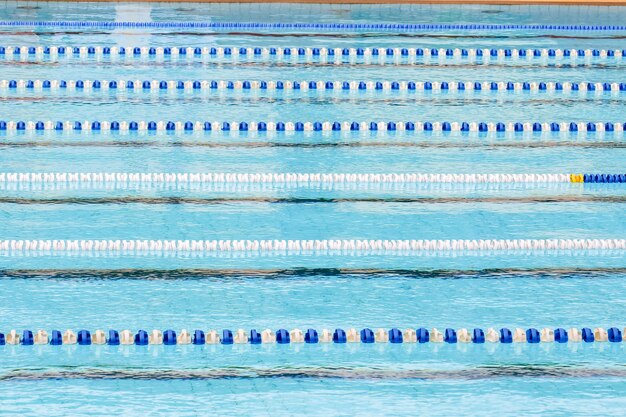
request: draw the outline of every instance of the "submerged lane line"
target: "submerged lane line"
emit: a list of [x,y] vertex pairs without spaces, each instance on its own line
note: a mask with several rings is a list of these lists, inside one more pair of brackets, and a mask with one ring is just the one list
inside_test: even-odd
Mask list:
[[72,142],[64,141],[51,141],[48,137],[37,140],[13,141],[3,140],[0,136],[0,148],[75,147],[120,147],[137,148],[146,147],[159,148],[192,147],[215,148],[295,148],[306,149],[329,148],[381,148],[385,147],[438,149],[459,148],[506,148],[523,149],[573,147],[578,148],[596,148],[619,149],[626,148],[626,142],[605,139],[600,141],[587,140],[581,141],[564,140],[560,141],[546,141],[500,142],[483,140],[475,142],[406,142],[406,138],[401,138],[395,141],[383,142],[377,141],[365,142],[367,141],[325,142],[319,143],[260,141],[217,142],[181,141],[177,139],[165,141],[140,139],[136,140],[121,140],[115,137],[108,138],[98,141],[80,139]]
[[0,280],[31,280],[102,280],[106,281],[125,280],[182,280],[225,279],[229,280],[264,279],[272,280],[300,278],[322,279],[328,277],[343,277],[367,279],[401,278],[420,279],[519,279],[527,278],[564,279],[599,279],[626,274],[626,267],[602,268],[497,268],[479,270],[437,269],[408,269],[352,268],[304,268],[282,269],[8,269],[0,270]]
[[626,195],[620,196],[588,195],[552,195],[554,196],[494,197],[382,197],[347,197],[343,198],[305,197],[219,197],[211,198],[174,196],[164,197],[142,197],[138,196],[43,198],[9,197],[0,197],[0,204],[35,205],[63,205],[67,204],[86,205],[111,204],[137,204],[156,205],[173,204],[212,205],[246,203],[291,204],[322,204],[367,203],[446,204],[482,203],[495,204],[560,203],[578,203],[582,202],[599,203],[626,203]]
[[407,370],[371,368],[343,365],[307,367],[271,368],[250,367],[224,368],[216,368],[199,370],[167,369],[146,369],[140,370],[91,368],[87,369],[61,370],[33,370],[23,369],[6,371],[0,374],[0,381],[87,380],[200,380],[281,378],[286,379],[296,378],[370,380],[405,380],[410,379],[440,381],[463,380],[467,381],[506,378],[587,378],[626,377],[626,369],[606,367],[597,368],[577,365],[540,365],[534,364],[521,365],[517,363],[509,365],[479,366],[455,370],[412,369]]
[[[385,32],[385,37],[401,39],[432,39],[459,40],[478,39],[482,41],[489,39],[499,42],[504,38],[519,40],[549,40],[551,44],[555,39],[570,39],[578,41],[621,40],[626,39],[626,35],[619,32],[596,33],[579,31],[570,33],[564,32],[553,34],[549,32],[541,33],[520,33],[510,32],[506,34],[485,32],[481,33],[466,32],[462,33],[446,32]],[[169,42],[174,35],[181,35],[193,39],[215,41],[216,37],[225,39],[234,36],[248,36],[259,39],[314,39],[318,38],[339,40],[344,41],[349,39],[360,40],[371,38],[378,40],[379,35],[375,32],[336,32],[293,31],[277,32],[236,30],[177,30],[170,29],[158,30],[152,29],[149,34],[154,37],[161,37]],[[109,36],[110,34],[106,29],[102,30],[92,28],[88,31],[81,31],[77,33],[76,29],[69,28],[65,29],[56,30],[50,29],[45,33],[49,35],[70,35],[74,36],[78,34],[101,35]],[[15,36],[33,35],[28,31],[19,31],[11,34]]]

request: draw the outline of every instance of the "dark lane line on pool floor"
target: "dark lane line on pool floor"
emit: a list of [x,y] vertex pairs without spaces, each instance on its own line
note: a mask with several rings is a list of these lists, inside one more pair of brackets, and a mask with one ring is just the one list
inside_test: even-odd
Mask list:
[[291,367],[287,368],[235,367],[227,367],[199,370],[165,369],[121,369],[81,368],[73,370],[43,371],[39,370],[11,370],[0,374],[0,381],[31,381],[73,379],[103,380],[107,379],[124,380],[198,380],[231,379],[288,378],[400,380],[412,379],[421,380],[480,380],[500,378],[561,378],[626,377],[626,369],[614,367],[595,368],[576,365],[530,365],[517,364],[513,365],[481,366],[450,370],[412,369],[404,370],[340,366],[326,367]]
[[0,270],[0,280],[26,279],[45,280],[147,280],[190,280],[213,279],[275,279],[341,277],[369,279],[374,278],[455,279],[513,279],[517,278],[560,279],[574,278],[599,279],[612,277],[626,274],[626,267],[616,268],[496,268],[479,270],[413,269],[304,268],[280,269],[38,269]]
[[[178,141],[160,142],[156,140],[148,141],[120,141],[114,139],[110,141],[87,141],[65,142],[40,141],[8,142],[0,140],[0,148],[76,147],[120,147],[139,148],[146,147],[159,148],[194,147],[217,148],[301,148],[305,149],[326,148],[421,148],[459,148],[463,149],[472,148],[494,149],[501,148],[514,148],[518,149],[533,148],[558,148],[562,147],[622,149],[626,148],[626,141],[604,141],[600,142],[584,141],[541,141],[529,143],[525,142],[494,143],[444,142],[440,143],[432,142],[381,142],[305,143],[257,142],[226,142],[222,143],[191,141]],[[472,139],[485,140],[480,138]]]
[[616,196],[581,195],[552,195],[548,196],[498,197],[419,197],[415,198],[395,197],[372,198],[366,197],[342,198],[323,198],[313,197],[309,198],[289,197],[239,197],[225,198],[221,197],[213,198],[171,196],[167,197],[143,197],[137,196],[46,198],[0,197],[0,204],[37,205],[60,205],[73,204],[80,205],[135,204],[159,205],[172,204],[213,205],[248,203],[289,204],[329,204],[352,203],[389,203],[450,204],[465,203],[469,204],[480,203],[503,204],[554,203],[626,203],[626,195]]
[[[282,40],[286,38],[319,38],[342,39],[385,38],[404,38],[408,40],[421,39],[436,39],[453,40],[462,39],[491,40],[556,39],[595,40],[617,40],[626,39],[626,36],[619,34],[603,34],[597,32],[590,36],[579,34],[574,35],[541,33],[541,34],[520,33],[490,34],[486,32],[474,35],[470,34],[440,33],[405,33],[383,32],[350,32],[346,33],[336,32],[274,32],[216,31],[204,30],[200,31],[158,30],[143,29],[153,37],[170,37],[176,35],[200,38],[212,38],[238,36],[245,36],[261,38],[277,38]],[[46,36],[67,36],[74,35],[85,39],[89,36],[96,36],[101,35],[110,36],[113,30],[94,30],[86,31],[78,30],[74,31],[66,30],[45,30]],[[1,32],[8,36],[34,36],[31,30],[21,31],[6,29]],[[136,35],[142,28],[134,28],[130,29],[115,29],[116,35],[129,34]],[[451,28],[450,33],[455,31]]]
[[412,69],[416,68],[441,70],[446,69],[483,69],[487,66],[491,68],[514,69],[583,69],[592,68],[596,70],[611,70],[620,69],[625,65],[619,62],[603,61],[590,61],[568,62],[563,60],[554,62],[542,61],[528,63],[522,60],[514,61],[489,61],[485,64],[481,61],[470,62],[458,61],[447,62],[435,61],[436,57],[429,61],[401,62],[370,62],[350,61],[348,57],[343,61],[328,61],[324,62],[306,61],[282,61],[260,60],[237,61],[215,58],[210,60],[180,61],[171,60],[137,61],[114,60],[96,61],[94,57],[82,60],[72,60],[50,59],[38,61],[33,59],[5,60],[0,59],[0,67],[22,68],[26,65],[31,65],[37,68],[58,68],[62,65],[69,67],[92,67],[96,62],[100,68],[113,69],[119,68],[150,69],[188,68],[199,69],[296,69],[316,68],[333,69],[392,69]]

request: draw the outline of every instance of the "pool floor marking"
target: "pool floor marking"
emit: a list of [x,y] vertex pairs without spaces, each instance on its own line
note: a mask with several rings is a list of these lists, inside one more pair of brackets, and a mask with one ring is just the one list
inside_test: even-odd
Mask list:
[[110,184],[147,183],[153,184],[160,183],[173,184],[188,183],[192,184],[227,183],[292,183],[315,184],[356,183],[393,183],[397,184],[406,183],[626,183],[626,174],[600,174],[596,173],[562,174],[511,173],[473,174],[423,173],[259,173],[214,173],[172,172],[150,173],[116,172],[0,172],[0,184],[23,183],[37,184],[72,183]]
[[583,268],[500,268],[478,269],[404,269],[382,268],[296,268],[274,269],[210,269],[192,268],[160,269],[135,268],[117,269],[0,269],[0,280],[6,279],[64,280],[103,280],[107,281],[124,280],[197,280],[206,278],[213,279],[287,279],[296,278],[324,279],[344,276],[352,278],[363,277],[364,279],[377,278],[381,279],[402,277],[410,279],[516,279],[532,278],[559,279],[599,279],[615,277],[626,274],[626,267]]
[[418,141],[412,141],[410,137],[391,138],[388,142],[376,141],[368,141],[360,135],[360,139],[365,140],[343,141],[342,140],[318,142],[242,141],[231,141],[227,142],[190,140],[160,140],[153,138],[147,141],[143,139],[121,140],[114,135],[105,140],[83,140],[73,141],[53,140],[49,137],[32,140],[4,140],[0,133],[0,148],[26,148],[49,147],[53,148],[74,147],[118,147],[139,148],[143,147],[158,148],[190,147],[211,148],[296,148],[303,149],[336,148],[422,148],[448,149],[461,148],[485,149],[496,148],[530,149],[563,147],[621,149],[626,148],[626,142],[617,140],[603,140],[599,141],[587,136],[573,140],[536,140],[543,138],[534,136],[523,137],[517,142],[492,140],[485,138],[467,136],[468,139],[477,138],[481,141],[468,142],[440,141],[435,142],[426,140],[420,141],[425,138],[414,138]]
[[[555,377],[564,378],[626,378],[626,370],[622,367],[595,365],[557,365],[552,363],[547,365],[534,363],[530,366],[517,362],[486,366],[465,366],[459,369],[438,369],[427,368],[408,369],[392,365],[369,367],[346,362],[341,364],[308,366],[270,367],[265,366],[207,367],[200,369],[172,368],[142,368],[100,367],[46,370],[27,368],[13,369],[0,373],[0,381],[52,381],[56,384],[63,384],[62,380],[141,380],[168,381],[185,380],[187,384],[191,381],[213,381],[223,379],[232,384],[234,379],[241,380],[251,380],[267,378],[276,379],[294,378],[301,380],[307,376],[316,380],[327,379],[337,380],[342,379],[351,381],[360,380],[389,380],[393,384],[402,379],[426,381],[470,381],[509,378],[548,378],[553,381]],[[577,343],[563,344],[566,349],[565,354],[575,352],[584,345]],[[162,346],[148,347],[153,353],[168,349]],[[501,344],[489,344],[484,347],[489,352]],[[440,344],[435,343],[429,346],[437,353]],[[121,347],[123,353],[131,352],[133,348]],[[467,344],[451,345],[456,348],[469,346]],[[67,356],[73,354],[74,349],[67,349]],[[621,345],[615,343],[614,347],[619,349]],[[594,349],[597,345],[591,344],[590,348]],[[514,349],[515,355],[521,353]],[[505,349],[512,345],[503,345]],[[254,351],[254,347],[249,347],[250,351]],[[380,344],[371,346],[379,348]],[[429,351],[420,349],[421,353]],[[110,349],[102,346],[97,348]],[[499,350],[504,353],[509,350]],[[226,346],[221,349],[230,349]],[[534,345],[523,345],[529,347]]]
[[220,148],[295,148],[306,149],[329,148],[377,148],[381,147],[390,148],[435,148],[439,149],[454,148],[516,148],[520,149],[529,148],[573,147],[618,149],[626,148],[626,142],[613,140],[596,141],[589,137],[580,138],[585,140],[559,140],[561,141],[547,140],[536,141],[537,137],[532,137],[533,141],[522,140],[518,142],[502,141],[492,141],[484,138],[480,141],[474,142],[434,141],[407,141],[407,137],[403,137],[398,140],[391,140],[386,142],[378,141],[367,142],[362,140],[356,141],[294,142],[266,141],[236,141],[229,142],[189,140],[183,141],[176,139],[167,141],[151,140],[121,140],[113,135],[109,140],[85,140],[71,141],[53,140],[49,137],[32,140],[3,140],[0,133],[0,148],[61,147],[121,147],[138,148],[143,147],[160,148],[183,147]]
[[110,204],[145,204],[152,205],[175,204],[206,205],[214,205],[240,203],[295,204],[334,204],[357,203],[382,203],[423,204],[473,204],[477,203],[498,204],[558,203],[626,203],[626,195],[617,196],[597,195],[545,195],[539,196],[472,197],[253,197],[192,197],[176,196],[154,197],[124,196],[98,197],[32,198],[20,197],[0,197],[0,204],[37,205],[63,205],[68,204],[87,205]]
[[41,121],[11,121],[0,120],[0,132],[94,132],[151,132],[155,133],[194,132],[210,133],[215,132],[289,132],[445,132],[478,133],[518,133],[567,132],[571,134],[594,133],[605,133],[622,135],[626,128],[626,122],[538,122],[451,121],[300,121],[169,121],[165,120],[139,121],[110,121],[106,120],[84,121]]
[[585,81],[577,82],[525,81],[521,82],[505,81],[404,81],[326,80],[293,81],[289,80],[108,80],[81,80],[1,79],[0,90],[11,92],[24,92],[55,93],[67,91],[87,93],[102,92],[106,91],[121,94],[125,92],[177,92],[185,94],[230,91],[266,91],[278,92],[282,91],[303,92],[372,92],[381,93],[400,92],[459,93],[463,94],[497,92],[518,93],[539,92],[564,94],[573,93],[581,95],[592,94],[626,92],[626,83],[610,82],[593,82]]
[[216,330],[196,330],[192,332],[184,329],[178,333],[171,329],[163,331],[156,329],[149,332],[140,329],[135,333],[128,330],[93,331],[81,330],[76,333],[71,328],[62,333],[58,330],[53,330],[50,334],[45,330],[32,331],[24,330],[21,334],[12,329],[8,334],[0,333],[0,345],[93,345],[184,345],[281,344],[292,344],[303,343],[307,344],[330,343],[336,344],[357,343],[367,344],[378,343],[392,344],[409,343],[467,343],[482,344],[486,343],[555,343],[606,342],[621,343],[626,340],[626,327],[623,331],[616,327],[612,327],[607,330],[601,327],[591,328],[571,328],[567,330],[563,328],[544,328],[540,330],[533,328],[498,329],[490,328],[485,331],[481,328],[463,329],[446,328],[443,332],[436,328],[429,329],[422,327],[417,329],[381,328],[374,330],[367,328],[359,330],[353,328],[345,330],[340,328],[334,330],[324,329],[291,330],[279,329],[275,331],[268,329],[260,331],[239,329],[235,331],[225,329],[220,332]]
[[123,254],[144,253],[290,253],[297,254],[304,253],[321,254],[339,252],[349,253],[353,255],[365,255],[371,253],[409,253],[432,252],[498,251],[507,252],[579,251],[602,250],[621,251],[626,250],[626,239],[483,239],[467,240],[457,239],[437,240],[405,239],[399,240],[381,239],[285,240],[279,239],[269,240],[173,240],[167,239],[149,240],[145,239],[139,240],[114,239],[110,240],[84,239],[71,240],[55,239],[34,240],[14,239],[0,240],[0,250],[11,255],[47,253],[118,253]]
[[[454,60],[478,60],[487,64],[494,61],[499,62],[545,59],[558,60],[573,60],[584,58],[619,61],[626,56],[626,49],[552,49],[484,48],[480,49],[470,48],[417,48],[395,47],[336,48],[320,47],[177,47],[159,47],[75,46],[39,46],[0,46],[0,59],[11,60],[33,60],[108,58],[114,60],[142,60],[146,58],[160,59],[187,60],[201,58],[239,60],[266,60],[296,62],[303,60],[310,62],[324,61],[351,64],[376,61],[388,65],[400,64],[408,60],[433,59],[433,63]],[[348,58],[352,58],[351,62],[344,62]]]

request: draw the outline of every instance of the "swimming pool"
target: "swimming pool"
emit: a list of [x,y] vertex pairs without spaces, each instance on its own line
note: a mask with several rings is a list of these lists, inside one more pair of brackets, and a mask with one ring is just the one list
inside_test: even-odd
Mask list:
[[626,238],[625,105],[626,95],[625,7],[223,4],[15,3],[0,8],[0,294],[0,400],[3,412],[30,414],[260,414],[403,415],[464,413],[469,415],[532,414],[563,415],[620,413],[623,408],[624,302]]

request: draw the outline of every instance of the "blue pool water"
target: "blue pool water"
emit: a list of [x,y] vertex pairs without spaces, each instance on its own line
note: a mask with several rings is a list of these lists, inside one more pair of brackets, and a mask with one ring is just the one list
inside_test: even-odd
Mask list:
[[[585,57],[475,58],[452,57],[332,58],[266,56],[131,56],[0,54],[0,120],[8,122],[131,122],[334,122],[565,123],[569,129],[515,132],[409,131],[192,131],[110,131],[0,128],[0,173],[350,173],[535,174],[624,173],[626,154],[624,70],[626,44],[623,29],[559,30],[528,26],[516,29],[444,29],[437,25],[623,25],[626,7],[474,6],[108,4],[15,2],[0,7],[0,47],[374,48],[471,49],[590,51]],[[564,250],[394,251],[375,253],[348,250],[325,253],[286,251],[20,251],[0,250],[0,333],[44,330],[138,330],[307,329],[408,329],[539,328],[625,328],[626,250]],[[560,415],[623,414],[626,343],[374,343],[150,345],[0,345],[0,413],[55,415],[165,414],[182,416],[242,413],[250,415],[451,415]],[[626,184],[566,182],[490,183],[247,183],[0,181],[0,240],[350,240],[625,239]],[[8,88],[9,80],[146,80],[428,82],[597,83],[617,86],[611,91],[485,91],[199,90]],[[182,23],[398,23],[435,25],[430,29],[254,28],[184,27]],[[50,24],[51,22],[119,22],[118,27]],[[614,131],[587,131],[588,122],[621,126]],[[620,51],[620,56],[592,56],[592,51]],[[570,123],[584,122],[584,130],[569,132]],[[147,22],[149,27],[133,28],[122,22]],[[36,27],[14,22],[39,21]],[[158,22],[180,23],[160,28]]]

